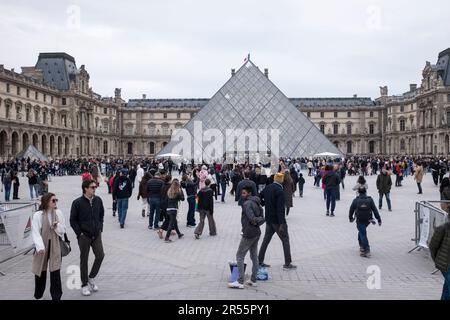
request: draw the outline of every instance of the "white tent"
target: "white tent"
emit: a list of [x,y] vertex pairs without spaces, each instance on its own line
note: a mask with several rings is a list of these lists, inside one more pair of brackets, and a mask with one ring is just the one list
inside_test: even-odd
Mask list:
[[336,157],[340,155],[338,154],[337,154],[329,152],[324,152],[316,154],[315,153],[314,157]]

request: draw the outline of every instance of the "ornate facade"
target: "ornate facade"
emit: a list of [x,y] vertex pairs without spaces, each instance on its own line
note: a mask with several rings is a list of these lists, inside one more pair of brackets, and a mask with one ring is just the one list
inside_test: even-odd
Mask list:
[[[114,97],[102,97],[89,87],[90,76],[84,65],[77,69],[74,58],[64,53],[41,53],[35,67],[22,67],[21,73],[6,69],[0,64],[0,159],[12,158],[30,143],[52,158],[72,157],[154,156],[170,139],[172,133],[186,123],[207,103],[209,99],[148,99],[145,95],[140,99],[131,99],[126,103],[121,97],[121,89],[115,88]],[[399,96],[388,96],[388,87],[380,87],[380,97],[374,100],[355,96],[348,98],[294,98],[290,99],[342,152],[349,155],[364,154],[450,155],[450,48],[439,54],[438,62],[434,65],[427,61],[423,72],[421,86],[410,85],[410,90]]]

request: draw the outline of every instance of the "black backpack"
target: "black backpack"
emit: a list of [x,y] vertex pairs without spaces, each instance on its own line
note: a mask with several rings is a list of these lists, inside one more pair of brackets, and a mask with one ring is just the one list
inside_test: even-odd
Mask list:
[[372,214],[371,203],[372,199],[371,197],[367,197],[365,198],[361,198],[357,199],[356,211],[356,215],[359,220],[367,221],[371,219],[372,218]]

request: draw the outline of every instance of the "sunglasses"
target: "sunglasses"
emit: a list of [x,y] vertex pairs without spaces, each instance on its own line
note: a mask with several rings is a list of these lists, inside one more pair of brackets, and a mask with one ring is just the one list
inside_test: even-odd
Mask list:
[[57,203],[58,201],[58,199],[52,199],[52,201],[51,199],[52,203]]
[[97,187],[98,186],[91,186],[88,188],[95,190]]

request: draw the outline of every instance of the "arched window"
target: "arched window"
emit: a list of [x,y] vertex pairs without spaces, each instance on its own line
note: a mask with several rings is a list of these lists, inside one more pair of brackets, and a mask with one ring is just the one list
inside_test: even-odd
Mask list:
[[347,153],[350,153],[348,154],[352,153],[352,143],[353,142],[349,141],[347,143]]
[[400,122],[400,131],[405,131],[406,127],[405,129],[405,123],[406,123],[405,119],[400,119],[399,124]]
[[352,134],[352,123],[347,123],[347,134],[350,135]]
[[400,142],[400,150],[403,151],[405,150],[405,143],[404,139],[401,139]]

